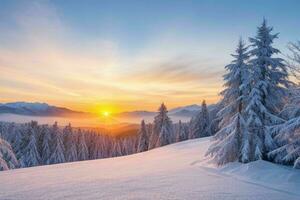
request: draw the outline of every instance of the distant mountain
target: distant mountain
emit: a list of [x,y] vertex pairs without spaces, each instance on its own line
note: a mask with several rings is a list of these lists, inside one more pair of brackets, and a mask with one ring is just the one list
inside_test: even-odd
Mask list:
[[[90,117],[94,117],[95,115],[91,113],[80,112],[72,110],[67,108],[50,105],[46,103],[42,103],[34,102],[36,103],[22,102],[15,102],[11,103],[6,103],[0,104],[0,114],[12,114],[32,116],[53,116],[72,117],[81,116]],[[179,117],[179,118],[183,117],[188,119],[194,115],[201,110],[201,106],[196,104],[192,104],[194,105],[190,105],[174,108],[168,111],[171,117]],[[118,118],[132,118],[151,119],[155,116],[157,112],[149,111],[131,111],[119,113],[114,115],[114,117]],[[207,106],[210,111],[214,108],[214,104]]]
[[35,102],[36,103],[22,102],[14,102],[12,103],[8,103],[0,104],[0,114],[4,114],[5,113],[22,115],[37,116],[76,116],[85,115],[89,113],[80,112],[71,110],[66,108],[54,106],[49,105],[45,103],[41,103]]
[[118,112],[117,117],[138,117],[149,116],[153,116],[157,113],[156,112],[146,111],[128,111],[130,112],[125,112],[119,113]]
[[[201,106],[196,104],[192,104],[194,105],[190,105],[174,108],[172,109],[168,112],[170,116],[181,117],[191,117],[201,110]],[[121,117],[154,117],[156,114],[156,112],[144,111],[133,111],[131,112],[127,112],[119,113],[118,116]],[[214,108],[214,104],[210,105],[208,107],[209,111],[210,110]]]
[[201,110],[201,106],[200,106],[196,104],[192,104],[194,105],[190,105],[176,108],[170,110],[169,113],[170,115],[177,116],[191,117],[195,115],[195,114]]

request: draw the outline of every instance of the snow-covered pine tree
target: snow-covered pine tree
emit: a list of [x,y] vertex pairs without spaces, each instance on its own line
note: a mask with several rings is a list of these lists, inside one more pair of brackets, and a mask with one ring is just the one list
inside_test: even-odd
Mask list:
[[138,148],[137,147],[137,152],[141,152],[146,151],[148,150],[149,140],[147,132],[146,127],[144,120],[142,120],[139,132],[138,133],[139,137]]
[[225,89],[220,93],[223,97],[222,103],[224,107],[216,114],[220,120],[220,130],[215,134],[214,138],[215,142],[210,146],[206,154],[213,156],[214,161],[219,165],[238,160],[245,162],[249,162],[249,141],[247,129],[244,117],[244,111],[247,104],[247,95],[249,90],[249,67],[246,63],[249,57],[247,53],[247,48],[241,38],[236,49],[236,54],[231,55],[235,58],[230,64],[225,67],[228,73],[224,75],[225,85]]
[[215,135],[220,129],[220,126],[219,125],[222,119],[217,115],[218,113],[224,106],[223,104],[225,103],[223,98],[222,100],[218,102],[218,103],[214,105],[213,109],[209,112],[210,120],[210,129],[209,127],[211,135]]
[[88,157],[89,161],[91,159],[94,159],[94,153],[96,149],[96,142],[97,142],[96,138],[97,136],[91,131],[89,131],[86,136],[88,137],[85,137],[86,141],[86,146],[87,144],[89,154]]
[[300,83],[294,85],[289,88],[289,98],[286,104],[280,114],[281,117],[287,120],[292,119],[296,117],[300,116]]
[[166,124],[163,124],[163,125],[159,134],[159,136],[156,143],[156,147],[160,147],[171,143],[171,141],[170,132]]
[[[284,164],[294,165],[295,168],[300,168],[300,85],[299,83],[290,87],[290,94],[288,102],[284,107],[283,111],[281,112],[281,116],[288,120],[288,121],[282,124],[273,126],[269,129],[278,147],[272,151],[268,155],[269,159],[277,163]],[[293,74],[296,78],[300,78],[300,42],[291,44],[290,49],[292,52],[292,56],[289,56],[293,64],[290,64]]]
[[250,146],[250,150],[252,153],[250,159],[251,161],[261,159],[265,159],[267,153],[275,148],[275,144],[267,130],[266,126],[272,125],[284,122],[285,121],[277,116],[279,112],[282,108],[285,101],[285,97],[287,96],[287,88],[289,85],[287,67],[283,64],[284,60],[273,56],[281,52],[272,46],[273,40],[277,38],[279,34],[271,34],[273,27],[268,27],[266,21],[264,18],[262,25],[258,27],[257,36],[254,38],[249,38],[253,48],[249,53],[253,57],[249,62],[251,69],[251,90],[249,96],[250,101],[246,109],[248,118],[247,122],[249,131],[251,136]]
[[19,167],[19,163],[13,151],[11,146],[8,142],[3,139],[0,138],[0,171],[17,168]]
[[89,155],[88,148],[86,144],[84,132],[83,134],[80,128],[78,131],[78,144],[77,153],[78,159],[79,161],[86,160],[88,159]]
[[122,156],[123,155],[122,148],[121,140],[116,138],[115,138],[112,144],[113,144],[112,149],[112,151],[111,156],[114,157]]
[[49,162],[50,164],[54,164],[61,163],[65,162],[64,149],[63,141],[62,136],[61,130],[59,128],[57,122],[55,122],[53,126],[51,128],[51,134],[53,138],[53,148],[52,153],[50,157]]
[[193,117],[192,118],[190,122],[190,129],[189,138],[192,139],[196,138],[205,137],[210,135],[210,127],[209,113],[206,104],[205,99],[202,103],[201,110],[198,114]]
[[44,126],[43,136],[42,143],[42,151],[41,156],[42,164],[46,165],[50,164],[51,149],[50,145],[51,147],[51,134],[49,130],[48,126]]
[[95,137],[94,140],[94,147],[92,151],[90,153],[91,158],[94,159],[98,159],[104,157],[103,155],[103,151],[101,143],[105,141],[103,140],[102,136],[97,136],[99,137]]
[[110,137],[107,135],[98,134],[97,133],[98,137],[96,137],[95,146],[95,150],[93,152],[93,157],[94,159],[103,158],[111,157],[112,145],[111,137]]
[[113,146],[114,148],[114,138],[110,137],[112,136],[106,135],[105,135],[103,139],[104,139],[104,142],[102,143],[103,145],[103,149],[105,150],[103,154],[106,156],[104,157],[112,157],[114,149]]
[[177,123],[175,134],[176,132],[176,137],[175,141],[178,142],[183,141],[187,139],[188,139],[188,131],[186,125],[179,120],[178,125]]
[[[139,139],[137,136],[130,136],[126,138],[126,141],[125,146],[127,155],[134,154],[132,153],[137,153],[137,151]],[[147,149],[147,146],[146,147]]]
[[279,147],[269,153],[268,154],[269,159],[277,163],[290,165],[294,165],[295,168],[299,168],[300,170],[300,116],[295,118],[291,119],[284,123],[279,125],[272,126],[269,130],[272,136],[273,136],[276,143]]
[[74,138],[74,135],[73,130],[71,124],[68,124],[63,130],[64,141],[65,153],[65,158],[66,162],[70,162],[77,161],[78,159],[77,153],[76,142]]
[[155,116],[153,124],[153,130],[150,138],[149,145],[149,149],[150,149],[161,146],[161,145],[165,145],[170,143],[173,136],[172,127],[172,122],[168,116],[167,113],[168,111],[164,103],[162,103],[158,111],[158,114],[159,115]]
[[22,167],[28,167],[37,166],[39,165],[41,160],[40,155],[37,148],[37,143],[35,135],[36,135],[35,132],[34,125],[33,127],[31,123],[29,125],[28,123],[26,135],[24,135],[20,148],[19,156],[20,163]]
[[146,126],[146,131],[148,135],[148,151],[150,148],[150,144],[152,146],[151,142],[152,140],[153,124],[152,123],[148,123]]

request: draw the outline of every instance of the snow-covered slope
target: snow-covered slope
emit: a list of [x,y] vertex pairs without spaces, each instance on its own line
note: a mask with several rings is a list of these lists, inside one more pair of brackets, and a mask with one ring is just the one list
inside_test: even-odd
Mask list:
[[262,199],[290,199],[300,199],[300,170],[296,170],[291,168],[262,161],[246,164],[232,163],[222,168],[217,168],[209,163],[207,159],[203,156],[209,144],[209,138],[191,140],[167,146],[146,152],[124,157],[79,162],[21,169],[0,172],[0,199],[60,199],[123,199],[199,199],[203,200],[210,199],[253,199],[257,200]]

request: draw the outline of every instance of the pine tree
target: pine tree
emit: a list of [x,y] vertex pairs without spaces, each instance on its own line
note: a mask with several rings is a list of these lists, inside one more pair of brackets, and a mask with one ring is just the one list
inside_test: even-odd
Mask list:
[[162,103],[158,111],[159,111],[157,116],[155,116],[153,126],[153,130],[150,139],[149,149],[150,149],[161,146],[162,145],[169,144],[173,135],[172,128],[172,122],[168,116],[167,113],[168,112],[166,106]]
[[249,68],[246,63],[249,57],[247,53],[247,48],[241,38],[236,49],[236,54],[232,55],[236,59],[230,64],[225,67],[228,73],[224,75],[225,85],[225,89],[220,93],[223,97],[222,103],[224,107],[220,110],[217,114],[220,119],[220,130],[215,134],[214,138],[215,142],[210,146],[206,154],[212,156],[217,164],[220,165],[239,160],[243,162],[249,162],[249,144],[247,127],[245,122],[244,111],[247,104],[247,95],[249,90],[249,85],[250,83],[248,78],[249,74]]
[[186,125],[182,123],[180,119],[178,125],[177,123],[176,132],[176,137],[175,141],[178,142],[183,141],[187,139],[188,139],[188,131],[186,126],[184,126]]
[[282,123],[285,120],[283,120],[277,116],[284,103],[287,92],[286,88],[289,84],[286,66],[283,64],[284,60],[280,58],[276,58],[273,56],[281,52],[279,50],[272,47],[273,40],[277,38],[279,34],[271,34],[273,28],[267,26],[266,19],[258,29],[256,38],[249,38],[253,48],[250,52],[252,58],[249,62],[251,66],[251,90],[249,96],[250,101],[246,109],[248,117],[247,121],[251,138],[250,145],[250,150],[252,153],[250,160],[266,159],[266,153],[272,150],[276,147],[275,144],[267,130],[266,126]]
[[0,171],[17,168],[19,167],[19,163],[14,153],[10,144],[6,141],[0,138]]
[[83,134],[80,128],[78,131],[78,146],[77,151],[78,159],[79,161],[86,160],[88,159],[89,155],[88,148],[86,144],[84,132]]
[[288,100],[280,114],[281,117],[287,120],[292,119],[296,117],[300,116],[300,83],[294,85],[289,88],[289,96]]
[[119,140],[115,139],[113,143],[112,153],[111,156],[114,157],[122,156],[123,154],[122,149],[121,140]]
[[73,130],[71,124],[68,124],[63,130],[64,140],[65,154],[65,158],[66,162],[70,162],[77,161],[78,159],[76,144],[76,142],[74,138]]
[[198,114],[191,119],[190,124],[190,133],[189,138],[192,139],[196,138],[205,137],[210,135],[210,129],[209,124],[210,126],[209,117],[209,113],[206,104],[205,99],[202,103],[201,110]]
[[279,147],[269,153],[268,154],[269,159],[277,163],[290,165],[294,165],[295,168],[300,168],[300,116],[295,118],[291,119],[284,123],[279,125],[272,126],[269,130],[272,136],[273,136],[276,143]]
[[64,147],[62,139],[62,134],[58,127],[57,122],[55,122],[51,129],[51,134],[53,137],[54,142],[53,143],[54,149],[53,147],[52,153],[49,160],[49,163],[52,164],[62,163],[65,162],[64,149]]
[[146,127],[144,120],[142,120],[140,128],[138,135],[139,135],[139,141],[138,145],[137,152],[141,152],[146,151],[148,150],[149,140],[147,132]]
[[108,153],[108,147],[106,145],[107,141],[105,137],[102,135],[98,135],[98,137],[95,137],[95,147],[92,153],[93,155],[92,154],[93,159],[95,159],[104,158],[109,156]]
[[28,126],[27,133],[24,137],[22,141],[20,155],[20,162],[22,167],[28,167],[35,166],[39,165],[41,160],[40,155],[37,148],[37,142],[35,136],[35,131],[34,127],[29,124]]
[[45,129],[43,133],[42,148],[42,153],[41,155],[42,163],[46,165],[50,164],[51,148],[50,149],[51,143],[51,137],[50,133],[51,134],[48,128],[49,127],[45,127]]

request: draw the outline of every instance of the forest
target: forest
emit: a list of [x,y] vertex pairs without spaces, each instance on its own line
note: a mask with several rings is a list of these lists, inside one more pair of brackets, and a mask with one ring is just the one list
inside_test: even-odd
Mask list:
[[104,158],[122,156],[145,151],[173,143],[195,138],[210,137],[214,141],[206,153],[218,166],[237,161],[243,163],[247,163],[258,160],[265,160],[280,164],[289,165],[300,169],[300,93],[299,76],[300,54],[300,42],[288,43],[289,55],[282,54],[280,50],[275,48],[273,43],[279,36],[264,19],[262,23],[258,28],[255,36],[249,38],[246,43],[241,37],[237,43],[232,62],[225,66],[226,73],[223,77],[224,81],[224,90],[220,92],[221,99],[212,109],[208,109],[204,99],[202,103],[201,110],[186,123],[182,122],[173,123],[168,114],[166,104],[162,103],[152,123],[146,124],[144,120],[141,121],[140,128],[136,134],[127,136],[112,136],[106,133],[84,128],[73,128],[71,124],[62,128],[56,123],[52,125],[41,125],[34,121],[24,124],[0,122],[0,170],[5,170],[18,168]]

